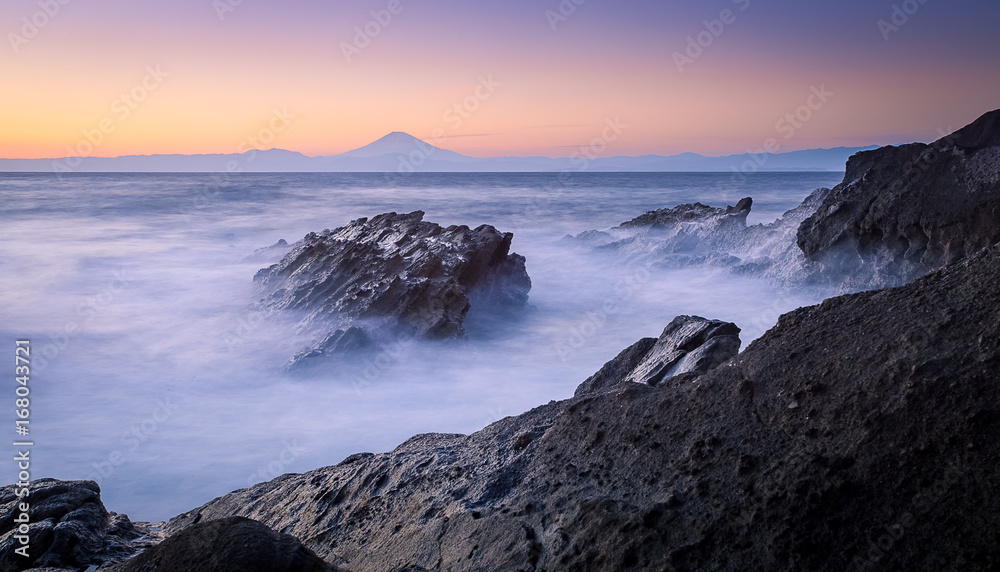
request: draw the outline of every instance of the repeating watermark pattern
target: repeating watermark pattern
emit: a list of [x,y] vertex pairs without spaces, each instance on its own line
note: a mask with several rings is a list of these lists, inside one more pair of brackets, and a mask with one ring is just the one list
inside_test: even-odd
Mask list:
[[244,0],[213,0],[212,5],[220,21],[220,22],[224,21],[227,14],[235,12],[236,8],[243,4]]
[[603,301],[599,308],[586,313],[586,317],[577,324],[569,329],[568,336],[555,344],[554,350],[564,364],[575,352],[585,347],[589,342],[622,308],[651,278],[650,267],[653,261],[647,261],[640,265],[628,269],[625,275],[615,284],[614,293]]
[[154,435],[163,423],[170,419],[177,410],[177,405],[171,400],[171,396],[155,399],[155,406],[149,415],[142,419],[131,424],[118,438],[122,448],[113,450],[91,465],[95,472],[90,474],[87,478],[99,483],[112,476],[116,469],[126,462],[130,454],[134,454],[150,437]]
[[732,198],[736,188],[746,183],[751,175],[764,168],[770,157],[782,150],[781,141],[789,141],[835,96],[835,92],[828,90],[825,83],[818,86],[812,86],[804,104],[787,113],[777,120],[773,130],[782,137],[768,137],[757,150],[749,149],[745,155],[746,157],[741,163],[730,168],[732,175],[728,180],[716,182],[715,191],[721,194],[724,201]]
[[198,211],[206,207],[221,193],[223,189],[234,184],[233,174],[244,172],[247,166],[257,159],[258,147],[271,145],[276,139],[278,135],[285,131],[298,116],[289,111],[287,107],[274,108],[263,126],[255,133],[246,137],[237,144],[236,149],[241,158],[228,160],[220,172],[213,175],[210,187],[200,189],[192,200],[191,209],[186,212],[185,216],[190,217],[192,211]]
[[[862,571],[872,571],[887,568],[882,561],[890,556],[892,550],[905,540],[905,536],[908,530],[913,528],[922,518],[930,518],[929,513],[943,502],[950,493],[957,488],[961,489],[959,484],[971,478],[975,480],[974,490],[992,491],[996,484],[992,482],[981,482],[981,475],[974,476],[953,459],[944,463],[942,476],[931,484],[916,493],[908,510],[887,524],[876,526],[865,534],[859,532],[859,537],[864,539],[856,549],[852,564],[852,569]],[[944,562],[927,562],[928,569],[944,570],[949,569],[964,569],[968,564],[960,555],[956,560]]]
[[40,9],[29,16],[21,17],[21,25],[17,32],[8,32],[8,40],[15,55],[32,40],[61,13],[63,7],[69,4],[73,0],[40,0],[36,3]]
[[352,385],[356,395],[361,395],[363,389],[370,386],[384,375],[406,352],[415,339],[411,334],[404,332],[397,335],[394,341],[380,346],[378,351],[371,357],[366,359],[358,374],[354,375],[352,379]]
[[577,11],[578,7],[586,3],[586,0],[561,0],[555,10],[549,9],[545,11],[544,15],[552,31],[556,31],[560,25],[568,21],[570,17],[574,15]]
[[509,414],[505,412],[504,408],[500,406],[487,408],[486,417],[483,423],[480,424],[481,427],[486,427],[509,416]]
[[341,41],[340,48],[346,60],[350,64],[355,57],[361,54],[363,50],[371,45],[393,21],[395,17],[402,13],[405,8],[402,0],[389,0],[384,9],[370,11],[371,19],[363,25],[354,27],[354,37],[351,43]]
[[[484,76],[479,76],[477,85],[471,94],[449,106],[443,114],[441,119],[450,127],[447,131],[442,127],[437,127],[432,131],[429,144],[424,141],[419,141],[417,149],[402,157],[397,168],[397,173],[412,173],[431,158],[437,148],[448,136],[449,132],[457,131],[474,114],[479,111],[483,104],[494,96],[498,88],[502,87],[502,83],[494,79],[492,74]],[[385,178],[390,179],[391,175],[387,173]]]
[[236,322],[236,326],[225,333],[223,340],[229,352],[233,352],[250,338],[255,331],[257,331],[264,322],[265,316],[263,312],[255,310],[250,310],[238,318]]
[[129,90],[112,101],[110,105],[111,114],[100,119],[94,128],[84,129],[81,138],[76,145],[66,146],[67,155],[64,159],[52,162],[52,170],[61,177],[63,173],[71,172],[80,167],[84,159],[92,156],[96,149],[102,145],[107,136],[115,132],[120,124],[129,119],[137,108],[148,99],[152,92],[156,91],[170,74],[162,70],[160,65],[146,67],[144,77]]
[[33,367],[36,372],[44,370],[50,362],[66,349],[74,338],[82,333],[88,324],[113,303],[116,298],[124,291],[133,279],[126,269],[122,268],[111,273],[113,278],[101,291],[85,300],[77,309],[78,320],[68,320],[60,330],[48,333],[45,345],[41,346],[40,355],[36,356]]
[[618,140],[623,133],[629,126],[622,122],[620,118],[616,117],[613,119],[607,117],[601,136],[595,138],[587,145],[582,146],[570,156],[570,162],[577,171],[584,171],[589,169],[592,161],[594,161],[606,152],[609,145]]
[[[954,143],[957,138],[957,134],[950,126],[946,129],[939,127],[937,131],[941,138],[922,152],[919,158],[915,161],[908,174],[907,180],[911,181],[927,173],[935,163],[940,160],[943,151]],[[896,184],[898,185],[902,184],[902,180]]]
[[530,223],[548,214],[554,202],[566,193],[574,173],[587,171],[591,168],[592,162],[605,154],[612,143],[618,140],[629,126],[618,117],[612,118],[608,117],[604,122],[605,126],[600,137],[593,139],[590,144],[581,146],[571,155],[570,160],[574,168],[567,170],[560,171],[555,184],[542,186],[539,190],[525,206],[523,211],[512,220],[512,229],[517,230],[527,227]]
[[[776,122],[775,129],[786,140],[792,139],[805,124],[811,120],[816,112],[822,109],[825,105],[835,94],[827,89],[824,83],[819,87],[811,86],[809,95],[805,104],[801,105],[793,112],[788,113]],[[773,144],[770,139],[765,144],[765,148]]]
[[[683,73],[686,67],[692,64],[706,52],[724,33],[726,29],[737,21],[737,12],[728,8],[721,11],[716,19],[703,20],[702,24],[704,29],[695,34],[687,36],[687,45],[683,51],[675,51],[672,55],[675,64],[679,72]],[[751,0],[732,0],[741,12],[746,11],[751,4]]]
[[286,469],[308,449],[299,445],[296,439],[282,441],[282,448],[274,460],[258,468],[258,470],[248,476],[247,481],[247,486],[249,487],[261,482],[269,481],[286,473]]
[[15,411],[17,418],[15,422],[15,432],[18,438],[13,443],[17,454],[13,457],[16,464],[18,480],[15,484],[15,494],[18,499],[15,512],[17,516],[13,520],[16,533],[13,538],[19,544],[14,553],[29,558],[30,540],[28,534],[30,530],[30,505],[25,498],[30,494],[31,468],[31,448],[35,442],[26,440],[30,433],[30,423],[31,411],[30,407],[31,345],[31,340],[17,340],[14,347]]
[[901,4],[893,4],[891,7],[891,13],[889,19],[879,19],[876,23],[881,34],[885,41],[889,41],[890,35],[898,31],[910,21],[910,18],[918,12],[922,6],[926,4],[929,0],[906,0]]

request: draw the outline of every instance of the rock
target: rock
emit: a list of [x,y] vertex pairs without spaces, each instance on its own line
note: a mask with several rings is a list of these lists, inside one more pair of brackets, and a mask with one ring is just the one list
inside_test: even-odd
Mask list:
[[586,231],[574,237],[566,237],[570,242],[605,251],[611,251],[619,255],[624,254],[631,259],[649,257],[662,266],[684,266],[694,264],[732,265],[740,261],[730,256],[723,245],[736,243],[746,229],[746,218],[750,211],[752,203],[751,198],[744,198],[735,205],[725,208],[713,208],[700,203],[680,205],[676,207],[648,212],[607,231]]
[[698,225],[710,224],[722,228],[730,227],[741,228],[746,226],[746,219],[752,207],[752,198],[742,198],[735,206],[730,206],[724,209],[715,208],[699,203],[682,205],[672,208],[650,211],[620,225],[621,228],[641,228],[648,227],[656,229],[667,229],[684,231],[677,227],[683,223],[694,223]]
[[605,363],[603,367],[578,386],[575,392],[576,397],[603,391],[620,384],[639,366],[658,342],[658,338],[643,338],[638,341],[618,354],[615,358]]
[[283,239],[279,239],[275,244],[257,249],[253,254],[244,258],[241,262],[250,263],[268,263],[272,264],[277,262],[287,254],[294,246],[289,244]]
[[531,285],[523,256],[510,253],[512,234],[500,232],[488,224],[472,229],[465,226],[442,227],[422,220],[424,213],[418,211],[408,214],[391,213],[355,220],[342,228],[309,234],[278,263],[257,273],[253,280],[262,295],[257,307],[267,313],[301,313],[300,327],[316,333],[319,341],[298,355],[293,363],[402,336],[420,339],[444,339],[464,336],[463,323],[473,302],[491,311],[524,308]]
[[849,159],[844,181],[834,189],[815,213],[803,222],[798,232],[797,243],[808,258],[816,263],[830,280],[843,282],[848,289],[901,284],[995,244],[1000,238],[1000,109],[984,115],[972,124],[931,144],[912,144],[858,153]]
[[680,374],[705,372],[737,355],[741,343],[738,335],[741,329],[732,323],[689,316],[677,316],[664,330],[658,339],[645,338],[624,351],[578,387],[575,395],[579,396],[607,389],[621,383],[642,383],[650,385],[659,385]]
[[777,220],[768,224],[746,225],[746,218],[752,207],[752,198],[743,198],[734,206],[715,208],[698,203],[651,211],[607,231],[587,231],[574,237],[566,236],[563,241],[599,251],[612,252],[627,263],[673,268],[697,265],[728,268],[735,273],[763,277],[783,285],[796,285],[816,281],[806,259],[796,244],[796,233],[801,222],[816,210],[831,189],[820,188],[810,194],[799,206],[786,212]]
[[302,545],[295,537],[275,532],[259,522],[239,517],[231,517],[223,519],[198,523],[170,537],[127,562],[108,569],[114,572],[333,572],[337,569],[328,564]]
[[995,493],[1000,457],[1000,289],[999,245],[899,288],[843,296],[781,316],[780,323],[731,361],[700,374],[684,373],[655,386],[619,382],[649,355],[651,341],[642,340],[596,374],[608,389],[549,404],[497,422],[471,435],[420,435],[387,453],[354,457],[348,463],[281,478],[221,497],[170,522],[168,529],[176,532],[197,521],[242,514],[305,540],[304,544],[326,559],[355,572],[393,570],[818,570],[990,570],[1000,568],[1000,498]]
[[[142,529],[133,525],[126,516],[109,513],[101,502],[99,485],[92,481],[60,481],[52,479],[38,479],[30,483],[28,495],[17,497],[18,486],[10,485],[0,488],[0,570],[20,571],[32,568],[79,568],[122,560],[132,555],[138,547],[132,544],[142,535]],[[14,552],[23,545],[14,537],[19,534],[15,520],[20,514],[20,502],[29,504],[29,559]]]
[[640,363],[625,377],[623,381],[655,385],[659,385],[678,375],[685,373],[704,373],[735,356],[739,352],[740,342],[739,336],[740,328],[733,323],[688,316],[678,316],[664,329],[656,344]]

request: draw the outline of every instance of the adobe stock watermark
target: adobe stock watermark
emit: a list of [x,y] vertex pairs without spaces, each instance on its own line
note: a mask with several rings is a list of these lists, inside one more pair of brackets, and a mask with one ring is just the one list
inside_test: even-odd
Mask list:
[[212,5],[220,21],[220,22],[224,21],[227,14],[234,12],[237,8],[243,4],[244,0],[213,0]]
[[52,170],[60,176],[64,173],[72,172],[79,167],[84,159],[91,156],[110,134],[114,133],[120,124],[129,119],[137,108],[148,99],[152,92],[156,91],[170,74],[161,70],[160,65],[146,67],[144,77],[128,91],[121,94],[111,102],[110,109],[111,115],[106,116],[99,120],[94,128],[85,129],[81,132],[82,137],[75,146],[71,145],[66,147],[67,155],[63,160],[52,162]]
[[575,169],[560,171],[557,180],[558,185],[544,185],[524,208],[523,213],[515,217],[511,222],[512,228],[516,230],[526,228],[529,222],[536,220],[543,216],[547,216],[554,201],[565,194],[574,173],[588,171],[591,167],[593,162],[605,154],[609,147],[610,143],[617,141],[629,126],[618,117],[605,119],[604,127],[600,136],[593,139],[590,144],[579,147],[569,158]]
[[[828,90],[825,84],[811,86],[805,103],[778,119],[774,127],[783,141],[789,141],[834,97],[835,92]],[[747,158],[737,167],[730,169],[735,175],[730,179],[730,183],[745,183],[749,175],[757,172],[764,167],[772,154],[780,153],[782,147],[778,138],[770,137],[763,141],[762,147],[755,150],[747,150]],[[729,184],[721,181],[719,185]]]
[[62,7],[67,5],[73,0],[40,0],[36,3],[40,9],[32,14],[21,18],[21,27],[15,32],[8,32],[8,40],[14,53],[18,54],[23,47],[27,45],[53,20],[61,13]]
[[570,159],[570,163],[575,167],[577,171],[584,171],[590,168],[591,162],[597,159],[606,152],[609,145],[619,139],[629,125],[622,122],[618,116],[613,119],[609,118],[605,119],[605,125],[600,136],[593,138],[589,144],[582,146],[571,154]]
[[43,371],[51,361],[67,348],[72,340],[83,332],[87,325],[112,304],[119,295],[126,289],[132,278],[125,268],[111,273],[113,278],[103,289],[96,294],[87,298],[77,309],[78,320],[70,320],[66,322],[60,331],[48,333],[46,341],[36,341],[37,351],[33,369],[37,372]]
[[[866,539],[855,551],[851,569],[859,571],[875,571],[889,568],[886,563],[890,561],[892,552],[900,545],[905,542],[907,533],[921,521],[933,518],[933,510],[942,504],[955,489],[964,490],[968,479],[972,479],[972,484],[978,491],[992,491],[995,487],[995,482],[984,480],[980,474],[970,474],[967,468],[983,461],[973,459],[969,460],[961,458],[962,464],[952,458],[941,463],[941,476],[916,494],[907,511],[903,512],[901,516],[886,524],[877,526],[865,534],[859,533],[859,537]],[[928,570],[964,569],[969,564],[960,555],[956,560],[926,562]]]
[[247,486],[249,487],[259,483],[271,480],[280,476],[289,471],[285,470],[308,449],[299,445],[296,439],[286,440],[282,441],[282,448],[273,461],[259,467],[255,472],[250,474],[247,479]]
[[[285,131],[298,116],[289,112],[287,107],[277,108],[272,108],[272,113],[263,126],[253,134],[246,137],[237,144],[236,151],[242,156],[238,159],[228,160],[218,175],[213,175],[211,187],[199,189],[193,200],[192,209],[196,211],[205,208],[222,190],[224,186],[233,184],[232,174],[243,172],[248,164],[253,162],[257,156],[257,147],[270,145],[276,140],[278,135]],[[188,211],[185,216],[190,216],[192,212]]]
[[155,405],[149,415],[138,421],[132,423],[127,430],[120,435],[119,440],[122,448],[113,450],[97,461],[92,463],[93,472],[86,478],[99,483],[113,475],[116,469],[124,464],[128,459],[129,455],[135,453],[150,437],[154,435],[163,423],[170,419],[177,410],[177,404],[172,401],[171,396],[155,399]]
[[[744,156],[747,157],[739,165],[735,165],[728,170],[732,173],[728,180],[719,181],[715,185],[715,191],[719,193],[721,199],[727,201],[732,199],[735,189],[749,180],[749,176],[762,170],[772,155],[780,152],[782,148],[778,138],[768,137],[757,150],[749,149]],[[818,87],[812,86],[804,104],[778,119],[774,128],[784,142],[791,140],[819,110],[828,103],[835,93],[827,89],[824,83]]]
[[479,76],[477,85],[471,94],[449,106],[443,114],[442,119],[449,127],[448,131],[441,127],[437,127],[431,132],[431,144],[421,141],[416,149],[402,158],[397,168],[398,173],[413,173],[430,158],[439,144],[448,137],[448,133],[456,131],[461,128],[464,123],[478,111],[484,103],[493,97],[496,92],[503,84],[497,81],[490,74],[486,76]]
[[545,11],[544,15],[552,31],[556,31],[559,25],[568,21],[570,17],[575,14],[579,6],[583,5],[588,0],[561,0],[555,10],[549,9]]
[[[672,55],[675,64],[679,72],[683,73],[688,65],[692,64],[699,58],[722,36],[726,29],[737,21],[737,12],[728,8],[721,11],[716,19],[702,21],[704,29],[693,35],[686,37],[687,45],[683,51],[675,51]],[[751,4],[751,0],[732,0],[741,12],[746,11]]]
[[357,395],[361,395],[363,389],[370,386],[384,375],[408,350],[414,341],[414,337],[410,334],[404,332],[399,334],[393,342],[381,345],[371,358],[366,359],[358,374],[352,377],[352,387]]
[[350,64],[355,57],[361,54],[363,50],[370,46],[377,37],[393,22],[394,18],[403,12],[405,8],[402,0],[389,0],[384,9],[370,11],[371,19],[363,25],[354,27],[355,34],[351,43],[341,41],[340,48],[346,60]]
[[910,21],[910,18],[915,15],[929,0],[906,0],[900,4],[893,4],[891,7],[891,13],[889,19],[879,19],[876,23],[881,34],[885,41],[889,41],[891,34],[897,32]]
[[652,275],[650,268],[652,260],[639,266],[629,269],[625,275],[615,284],[615,291],[614,295],[607,297],[597,309],[587,312],[586,317],[575,326],[569,329],[569,335],[566,339],[555,344],[554,350],[564,364],[575,352],[585,347],[590,341],[607,323],[612,318],[621,311],[622,307],[649,281]]

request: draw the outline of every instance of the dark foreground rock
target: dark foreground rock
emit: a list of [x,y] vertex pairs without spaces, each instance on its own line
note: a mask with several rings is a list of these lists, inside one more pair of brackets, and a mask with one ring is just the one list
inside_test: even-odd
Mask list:
[[[300,538],[321,556],[352,571],[435,570],[990,570],[1000,569],[1000,464],[1000,245],[899,288],[844,296],[783,315],[778,325],[733,359],[705,373],[674,376],[661,385],[606,383],[607,390],[549,404],[495,423],[472,435],[420,435],[385,454],[353,456],[339,465],[278,479],[229,494],[170,522],[170,530],[180,530],[197,520],[243,515]],[[629,374],[650,348],[634,347],[601,371]]]
[[418,211],[407,214],[390,213],[353,221],[345,227],[309,234],[276,264],[257,273],[253,280],[263,296],[257,306],[267,313],[294,314],[304,330],[314,333],[318,341],[293,359],[297,365],[314,358],[360,348],[397,338],[442,339],[464,336],[463,323],[473,302],[488,312],[524,308],[531,285],[522,256],[510,252],[512,236],[485,224],[472,230],[466,226],[443,227],[422,220],[424,213]]
[[900,284],[994,244],[1000,239],[1000,109],[984,115],[972,124],[929,145],[917,143],[857,153],[848,162],[844,182],[833,189],[817,211],[800,226],[797,243],[809,259],[816,262],[831,279],[844,281],[848,286],[871,283]]
[[[12,485],[0,488],[0,571],[17,571],[44,567],[77,569],[126,559],[147,544],[140,540],[149,532],[149,523],[131,523],[127,516],[109,513],[100,499],[100,489],[94,481],[59,481],[51,479],[39,479],[30,483],[28,496],[17,497],[20,487]],[[18,523],[20,503],[27,503],[29,508],[27,540],[29,558],[14,552],[23,545]]]
[[125,563],[108,569],[111,572],[336,572],[336,568],[328,564],[293,537],[275,532],[259,522],[239,517],[230,517],[223,519],[196,524],[174,535]]

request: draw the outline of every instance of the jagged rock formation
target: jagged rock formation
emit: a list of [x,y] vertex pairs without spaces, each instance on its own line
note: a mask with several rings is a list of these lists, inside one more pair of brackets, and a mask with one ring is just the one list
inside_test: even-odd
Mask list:
[[844,182],[833,189],[817,211],[800,226],[797,242],[807,257],[821,266],[825,274],[852,287],[873,283],[891,285],[903,283],[1000,241],[1000,109],[986,114],[970,125],[929,145],[918,143],[857,153],[848,162]]
[[[386,454],[353,456],[339,465],[284,477],[227,495],[170,522],[169,529],[179,530],[196,520],[243,514],[298,537],[323,557],[350,570],[821,570],[990,570],[1000,567],[1000,497],[994,494],[1000,466],[1000,288],[999,245],[900,288],[839,297],[783,316],[775,327],[734,359],[703,374],[681,374],[656,387],[637,383],[607,383],[607,390],[549,404],[494,424],[472,435],[420,435]],[[633,348],[602,369],[627,376],[649,351]]]
[[258,522],[240,517],[230,517],[223,519],[198,523],[176,534],[125,563],[108,569],[111,572],[336,572],[336,568],[328,564],[291,536],[277,533]]
[[732,323],[689,316],[678,316],[664,329],[659,338],[643,338],[625,350],[577,388],[575,396],[608,390],[612,385],[626,383],[644,383],[650,385],[659,385],[680,374],[706,372],[738,354],[741,341],[738,336],[741,329]]
[[241,262],[250,263],[264,263],[273,264],[279,261],[293,248],[299,244],[290,245],[283,239],[279,239],[277,242],[269,246],[260,248],[256,250],[250,255],[244,258]]
[[648,212],[607,231],[588,231],[566,239],[602,250],[624,253],[631,257],[648,256],[662,265],[677,266],[700,264],[730,265],[740,262],[728,253],[725,245],[734,244],[746,229],[746,218],[752,206],[752,199],[744,198],[735,205],[725,208],[714,208],[699,203],[680,205],[676,207]]
[[363,347],[391,335],[430,339],[463,337],[463,322],[474,298],[478,304],[491,309],[524,308],[531,285],[522,256],[510,252],[512,234],[499,232],[493,227],[442,226],[424,221],[422,211],[406,214],[386,213],[370,219],[362,218],[340,228],[307,235],[280,262],[257,273],[253,280],[263,295],[257,307],[267,312],[300,312],[301,326],[315,332],[320,341],[294,358],[293,363],[347,349]]
[[665,267],[700,265],[729,267],[737,272],[767,278],[782,284],[820,284],[838,292],[850,292],[903,284],[1000,241],[1000,109],[986,114],[972,124],[929,145],[920,143],[860,152],[849,159],[844,181],[832,190],[819,189],[772,224],[747,226],[744,221],[753,201],[744,198],[735,206],[719,210],[699,203],[652,211],[607,231],[588,231],[571,238],[573,243],[616,252],[633,263],[637,257]]
[[[101,501],[99,485],[92,481],[59,481],[52,479],[38,479],[30,483],[29,495],[17,497],[19,487],[11,485],[0,488],[0,570],[6,572],[46,567],[75,569],[127,559],[138,550],[154,542],[149,539],[151,525],[147,523],[132,523],[127,516],[109,513]],[[24,544],[16,537],[22,534],[16,521],[21,513],[19,506],[22,502],[29,505],[28,545],[29,559],[14,552]]]
[[823,201],[830,190],[823,188],[816,190],[799,205],[772,223],[747,226],[746,219],[752,207],[752,198],[743,198],[734,206],[715,208],[698,203],[651,211],[606,231],[587,231],[576,236],[566,236],[567,243],[586,246],[599,251],[611,251],[631,263],[648,262],[655,266],[672,268],[699,265],[727,267],[738,273],[761,276],[783,283],[800,283],[809,281],[811,276],[806,259],[796,245],[795,238],[798,227]]
[[752,206],[752,199],[748,197],[740,200],[735,206],[731,206],[724,209],[713,208],[700,203],[650,211],[620,225],[621,228],[641,228],[666,229],[681,232],[687,229],[677,229],[680,223],[691,222],[702,224],[710,221],[715,226],[722,228],[733,226],[738,227],[745,226],[746,218]]

